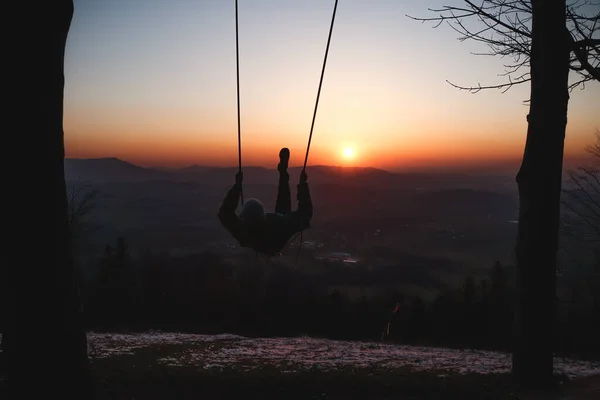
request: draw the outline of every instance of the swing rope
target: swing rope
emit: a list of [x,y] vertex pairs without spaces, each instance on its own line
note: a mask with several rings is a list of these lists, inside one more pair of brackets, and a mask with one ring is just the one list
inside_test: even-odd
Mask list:
[[[334,25],[338,2],[338,0],[335,1],[329,32],[324,58],[320,79],[317,94],[311,125],[309,137],[304,161],[303,168],[303,172],[306,172],[307,161],[308,159],[310,148],[313,132],[320,96],[326,66],[329,49]],[[300,235],[300,241],[296,258],[294,266],[294,270],[297,268],[298,260],[299,255],[302,248],[303,240],[303,233],[301,230]],[[297,234],[293,240],[298,236]]]
[[[237,91],[237,118],[238,140],[238,163],[239,167],[238,172],[241,173],[242,171],[242,163],[241,140],[241,128],[240,105],[240,95],[239,62],[239,50],[238,27],[238,2],[239,1],[235,0],[235,16],[236,38],[236,69]],[[241,190],[241,203],[244,204],[243,190]]]
[[[307,147],[303,167],[303,171],[305,171],[309,154],[316,117],[320,96],[329,50],[335,19],[338,4],[338,0],[336,0],[334,6],[331,22],[322,69],[318,89],[313,115],[311,125]],[[238,12],[238,1],[235,0],[235,16],[236,38],[236,68],[237,90],[237,122],[238,136],[238,163],[239,167],[238,171],[242,172],[241,132],[240,101],[239,57],[239,45]],[[243,202],[243,193],[242,195],[242,204]]]
[[315,120],[318,107],[321,89],[325,70],[331,38],[337,9],[338,0],[336,0],[335,3],[327,42],[323,65],[322,68],[319,85],[316,100],[312,121],[310,131],[306,153],[303,167],[303,171],[305,171],[309,154]]

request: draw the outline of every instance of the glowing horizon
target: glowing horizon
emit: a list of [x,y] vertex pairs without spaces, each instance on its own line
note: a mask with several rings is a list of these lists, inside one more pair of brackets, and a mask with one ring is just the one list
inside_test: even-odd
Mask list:
[[[397,2],[383,0],[367,2],[339,2],[308,164],[369,166],[391,170],[408,167],[465,165],[521,159],[525,141],[527,108],[521,102],[528,97],[529,85],[516,86],[504,95],[495,90],[472,95],[449,86],[445,79],[462,84],[497,83],[502,69],[502,60],[469,55],[480,48],[476,43],[459,43],[449,27],[436,28],[407,19],[404,14],[427,15],[427,8],[439,5],[437,0]],[[237,165],[237,142],[234,2],[210,1],[75,0],[75,12],[68,40],[65,64],[65,142],[67,158],[115,157],[141,166]],[[239,3],[240,27],[240,80],[243,165],[275,166],[280,147],[291,148],[291,167],[303,164],[330,21],[333,1],[278,2],[276,6],[265,0]],[[585,90],[571,93],[565,150],[565,158],[581,157],[596,128],[600,127],[600,83],[590,82]],[[344,157],[345,148],[354,148],[354,157]]]

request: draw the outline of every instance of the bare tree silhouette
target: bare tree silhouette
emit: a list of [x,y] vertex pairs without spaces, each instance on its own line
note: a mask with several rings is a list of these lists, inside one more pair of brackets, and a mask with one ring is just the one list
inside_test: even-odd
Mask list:
[[[506,81],[498,84],[488,85],[465,86],[446,81],[457,88],[475,93],[485,89],[498,89],[505,92],[514,86],[531,81],[530,68],[532,32],[532,0],[481,0],[476,3],[468,0],[464,0],[464,6],[446,6],[428,11],[440,14],[436,17],[422,18],[407,16],[412,19],[425,22],[430,21],[436,23],[435,27],[445,23],[458,33],[460,41],[471,40],[485,44],[489,48],[488,52],[473,54],[509,58],[513,60],[504,65],[505,70],[501,75]],[[600,81],[600,38],[594,36],[600,34],[600,2],[585,0],[569,0],[566,7],[567,21],[565,33],[570,44],[571,54],[569,62],[570,70],[577,74],[577,78],[568,86],[570,90],[580,86],[585,87],[585,83],[592,80]]]
[[592,302],[592,315],[596,315],[600,320],[600,130],[596,130],[594,142],[585,148],[591,158],[588,164],[568,172],[569,180],[563,192],[563,198],[562,203],[565,210],[563,214],[563,223],[561,229],[563,243],[562,248],[569,254],[570,266],[569,275],[581,284],[591,296]]
[[[600,39],[594,37],[599,31],[598,3],[587,1],[565,0],[481,0],[477,3],[465,0],[463,7],[449,6],[430,11],[440,13],[436,18],[411,18],[422,21],[446,22],[461,35],[460,40],[472,40],[486,44],[490,48],[489,56],[512,57],[512,62],[506,65],[504,75],[508,81],[501,84],[469,87],[453,84],[457,88],[476,93],[483,89],[496,89],[507,90],[516,84],[530,83],[530,91],[527,139],[522,164],[516,178],[519,190],[519,223],[516,247],[517,273],[517,296],[515,318],[515,341],[513,349],[513,375],[518,383],[531,387],[547,387],[553,383],[553,353],[552,340],[555,315],[556,275],[564,145],[569,95],[570,90],[591,80],[600,81]],[[569,71],[578,73],[578,79],[569,85]]]
[[86,264],[90,262],[89,254],[95,254],[95,244],[93,240],[93,235],[98,229],[97,225],[93,222],[92,217],[97,205],[97,199],[99,195],[99,191],[93,188],[92,185],[78,180],[67,185],[68,207],[68,233],[70,241],[74,267],[78,281],[82,286],[86,280]]
[[93,212],[96,207],[96,200],[99,194],[98,190],[93,189],[91,185],[80,182],[75,182],[70,185],[70,189],[68,191],[68,210],[69,226],[76,226],[81,224],[85,218]]
[[99,194],[99,190],[93,189],[91,185],[79,181],[71,183],[68,189],[68,222],[69,234],[74,252],[79,246],[81,241],[85,240],[87,234],[91,228],[87,223],[89,218],[97,206],[96,202]]
[[600,259],[600,130],[595,131],[595,141],[590,145],[586,146],[586,150],[591,157],[590,163],[568,172],[569,179],[567,187],[563,189],[563,198],[562,203],[565,210],[562,229],[563,233],[580,243],[596,254],[596,258]]

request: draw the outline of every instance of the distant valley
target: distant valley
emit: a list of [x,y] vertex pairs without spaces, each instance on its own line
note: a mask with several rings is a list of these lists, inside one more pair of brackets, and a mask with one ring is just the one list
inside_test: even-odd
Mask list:
[[[412,189],[439,189],[466,188],[512,192],[516,189],[513,175],[505,174],[495,174],[491,175],[458,173],[396,173],[374,168],[323,166],[307,166],[310,184],[340,184],[350,186],[359,186]],[[84,159],[67,159],[65,161],[65,173],[67,181],[114,182],[126,182],[169,181],[190,182],[220,186],[226,186],[233,183],[238,167],[222,167],[192,166],[177,169],[153,168],[145,168],[114,158]],[[250,166],[244,168],[244,183],[255,185],[273,184],[277,182],[277,170]],[[292,183],[298,179],[301,167],[294,167],[289,170]]]
[[[307,168],[315,210],[311,229],[304,233],[304,239],[321,243],[323,251],[347,251],[358,257],[373,257],[372,249],[378,248],[451,258],[473,267],[479,265],[487,267],[497,259],[510,261],[517,225],[509,221],[517,219],[518,204],[513,176],[472,176],[464,174],[399,174],[371,168],[350,168],[314,166]],[[90,224],[95,226],[92,242],[98,251],[118,235],[124,235],[135,249],[187,253],[210,249],[226,253],[234,250],[236,243],[220,225],[216,216],[219,205],[234,180],[237,168],[217,168],[196,166],[174,170],[164,170],[140,167],[114,158],[100,159],[66,159],[65,174],[71,188],[84,187],[98,191],[95,211],[90,217]],[[271,210],[274,206],[278,171],[250,166],[244,170],[245,196],[260,198]],[[298,167],[290,170],[293,196],[299,173]]]

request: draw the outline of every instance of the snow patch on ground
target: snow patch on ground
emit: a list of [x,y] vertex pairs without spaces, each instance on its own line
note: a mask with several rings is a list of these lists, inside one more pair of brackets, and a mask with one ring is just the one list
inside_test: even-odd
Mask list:
[[[151,332],[139,334],[92,333],[88,334],[90,356],[94,358],[105,358],[120,355],[132,355],[138,350],[151,347],[156,348],[162,346],[183,345],[182,351],[175,351],[164,357],[157,357],[160,364],[171,366],[190,366],[199,368],[220,370],[226,368],[248,370],[264,367],[274,367],[284,372],[296,372],[304,370],[316,370],[330,371],[342,368],[354,368],[359,369],[376,367],[388,369],[409,368],[415,371],[444,371],[464,374],[469,373],[485,374],[508,373],[511,367],[511,355],[507,353],[475,350],[465,350],[398,345],[369,342],[358,342],[338,341],[305,337],[293,338],[247,338],[231,334],[209,335]],[[600,374],[600,362],[592,362],[555,358],[555,370],[573,378]]]

